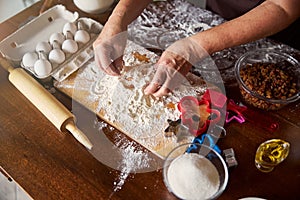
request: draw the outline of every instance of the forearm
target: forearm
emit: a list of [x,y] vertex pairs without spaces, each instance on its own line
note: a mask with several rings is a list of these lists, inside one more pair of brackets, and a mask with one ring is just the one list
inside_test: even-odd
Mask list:
[[126,30],[127,26],[142,13],[142,11],[146,8],[148,4],[152,2],[152,0],[120,0],[118,4],[117,4],[110,17],[109,18],[108,23],[111,23],[116,24],[122,27],[123,30]]
[[[210,54],[223,49],[235,46],[259,39],[265,37],[272,35],[279,31],[284,29],[296,19],[300,16],[300,9],[299,0],[268,0],[263,3],[242,16],[203,32],[201,32],[191,37],[194,40],[206,50]],[[281,2],[286,1],[283,3]]]

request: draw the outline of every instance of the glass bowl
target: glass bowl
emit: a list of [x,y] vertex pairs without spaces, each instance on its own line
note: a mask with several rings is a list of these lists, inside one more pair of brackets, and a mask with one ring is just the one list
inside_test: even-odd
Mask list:
[[243,98],[246,103],[255,107],[265,110],[277,110],[290,103],[297,101],[300,97],[300,66],[298,61],[290,55],[269,49],[259,49],[250,51],[241,56],[237,61],[235,65],[235,75]]
[[181,199],[215,199],[222,194],[226,187],[228,182],[228,168],[222,156],[210,147],[203,144],[195,143],[196,144],[188,143],[177,146],[169,153],[164,162],[163,173],[164,182],[169,191],[177,197]]

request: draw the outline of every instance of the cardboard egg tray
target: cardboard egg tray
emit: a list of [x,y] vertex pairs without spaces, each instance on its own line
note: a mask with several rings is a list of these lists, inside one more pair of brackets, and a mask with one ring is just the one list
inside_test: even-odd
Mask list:
[[[62,81],[75,71],[85,64],[89,60],[94,56],[92,46],[93,42],[101,31],[103,27],[99,22],[89,18],[79,18],[79,14],[76,12],[73,13],[69,11],[62,5],[56,5],[43,13],[26,24],[0,42],[0,53],[15,67],[22,67],[37,78],[40,79],[44,79],[51,76],[58,81]],[[59,64],[55,63],[51,63],[51,72],[42,76],[37,74],[32,66],[25,66],[22,59],[25,54],[29,52],[35,52],[38,56],[40,52],[36,52],[36,48],[37,44],[44,41],[50,43],[49,40],[52,34],[57,33],[62,33],[64,25],[69,22],[74,23],[77,27],[80,23],[81,29],[88,32],[90,36],[90,40],[86,43],[77,43],[79,49],[74,53],[70,53],[64,52],[65,58],[63,62]],[[49,53],[46,53],[44,59],[48,59]]]

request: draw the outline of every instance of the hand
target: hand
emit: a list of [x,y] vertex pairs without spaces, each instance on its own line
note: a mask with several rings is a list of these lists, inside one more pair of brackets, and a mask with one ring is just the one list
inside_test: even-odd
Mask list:
[[120,75],[120,71],[122,70],[123,66],[123,55],[127,40],[127,31],[119,32],[115,30],[116,31],[111,31],[103,30],[99,36],[95,41],[93,44],[94,53],[95,59],[96,64],[107,74],[117,76],[115,75]]
[[156,64],[156,72],[150,84],[145,88],[144,93],[147,95],[151,94],[156,97],[160,97],[166,95],[177,87],[186,79],[185,77],[193,65],[194,65],[203,58],[207,56],[208,54],[203,48],[190,38],[186,38],[177,41],[165,50]]
[[182,57],[170,51],[166,50],[164,52],[155,66],[156,70],[155,74],[150,84],[145,88],[144,93],[147,95],[151,94],[156,97],[160,97],[166,95],[172,91],[182,83],[185,78],[185,76],[189,71],[192,66],[191,64]]

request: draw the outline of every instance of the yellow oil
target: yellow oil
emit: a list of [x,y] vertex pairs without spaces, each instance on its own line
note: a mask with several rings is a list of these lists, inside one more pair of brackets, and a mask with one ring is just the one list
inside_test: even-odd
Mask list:
[[289,143],[283,140],[279,139],[273,139],[265,142],[260,145],[257,150],[255,157],[255,163],[257,168],[261,171],[265,172],[269,172],[273,170],[273,168],[284,160],[285,160],[289,153],[290,145]]

